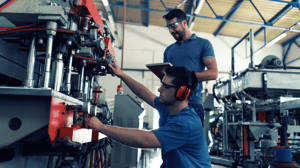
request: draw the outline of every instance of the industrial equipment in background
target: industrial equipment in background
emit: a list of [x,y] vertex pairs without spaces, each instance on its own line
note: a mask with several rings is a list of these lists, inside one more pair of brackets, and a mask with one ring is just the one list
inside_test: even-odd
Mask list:
[[18,168],[23,167],[45,167],[49,168],[78,167],[109,167],[110,152],[108,151],[110,140],[104,135],[86,128],[85,119],[94,116],[98,117],[102,123],[112,125],[112,114],[106,102],[102,88],[97,84],[100,76],[105,76],[108,72],[108,66],[115,57],[113,48],[114,38],[106,23],[99,14],[92,0],[8,0],[2,2],[0,10],[0,113],[0,167]]
[[[299,124],[300,118],[300,74],[299,67],[290,67],[283,65],[281,60],[275,56],[266,56],[259,65],[254,66],[253,61],[253,31],[249,30],[232,48],[232,68],[230,78],[225,81],[217,81],[213,88],[214,97],[219,103],[224,105],[224,111],[219,113],[216,117],[215,121],[211,124],[212,144],[210,152],[213,163],[223,164],[234,167],[241,165],[244,167],[266,168],[270,166],[273,168],[284,167],[294,168],[299,167],[300,159],[300,136],[299,138],[300,128]],[[234,67],[234,48],[244,40],[250,42],[250,63],[248,69],[236,73]]]
[[[143,129],[143,119],[145,115],[145,112],[140,103],[133,98],[133,97],[129,95],[131,94],[135,95],[129,89],[129,93],[127,94],[122,95],[122,94],[115,95],[114,118],[114,125],[122,127],[139,129]],[[138,167],[139,162],[141,155],[142,150],[139,148],[135,148],[129,147],[120,143],[113,141],[112,144],[113,145],[111,159],[111,168],[119,168]]]

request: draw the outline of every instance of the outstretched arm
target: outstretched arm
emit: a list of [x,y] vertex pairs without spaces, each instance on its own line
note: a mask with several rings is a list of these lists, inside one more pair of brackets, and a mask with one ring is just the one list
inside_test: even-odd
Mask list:
[[96,117],[93,117],[86,120],[87,126],[89,128],[93,129],[93,131],[100,132],[117,141],[125,145],[133,147],[144,148],[162,148],[161,144],[153,132],[135,129],[129,128],[124,128],[102,124]]
[[196,72],[196,74],[198,81],[204,81],[213,80],[217,79],[218,75],[218,72],[216,60],[215,58],[207,58],[203,60],[204,64],[207,68],[208,69],[202,72]]
[[154,102],[154,98],[155,100],[156,95],[151,92],[148,88],[136,81],[124,73],[123,73],[114,60],[113,59],[113,64],[109,64],[108,66],[110,67],[114,74],[124,81],[127,86],[131,89],[131,91],[146,102],[153,107],[155,107]]

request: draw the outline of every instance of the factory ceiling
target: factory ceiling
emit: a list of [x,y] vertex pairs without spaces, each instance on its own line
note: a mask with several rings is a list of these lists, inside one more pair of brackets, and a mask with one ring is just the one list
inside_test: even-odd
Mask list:
[[[263,41],[267,44],[278,36],[285,36],[276,43],[284,45],[294,42],[300,35],[300,5],[298,0],[126,0],[126,23],[137,24],[147,26],[151,25],[165,27],[165,22],[162,16],[166,14],[170,9],[178,8],[187,13],[189,25],[192,31],[212,34],[216,36],[225,35],[223,36],[241,37],[252,28],[254,35],[256,41]],[[99,11],[103,11],[103,17],[107,19],[110,14],[115,22],[123,22],[124,18],[124,1],[120,0],[109,0],[109,6],[112,12],[106,12],[107,7],[104,6],[105,0],[94,0],[95,5]]]

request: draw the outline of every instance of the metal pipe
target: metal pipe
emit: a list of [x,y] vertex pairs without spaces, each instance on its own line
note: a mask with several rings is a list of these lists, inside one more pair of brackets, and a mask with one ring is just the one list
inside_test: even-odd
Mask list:
[[232,70],[231,69],[232,73],[232,77],[233,76],[235,75],[234,62],[235,62],[234,59],[234,48],[241,43],[244,39],[248,37],[249,34],[250,36],[250,62],[249,67],[253,68],[254,67],[253,64],[253,43],[252,45],[253,41],[253,35],[254,37],[253,32],[251,28],[248,32],[243,35],[235,45],[231,48],[232,56],[231,62]]
[[56,35],[57,27],[58,26],[56,22],[52,21],[48,21],[46,24],[46,33],[48,36],[47,42],[46,55],[44,65],[44,81],[43,88],[48,88],[50,79],[50,75],[51,61],[53,45],[54,36]]
[[67,90],[67,94],[70,95],[71,91],[71,73],[72,67],[73,57],[73,53],[71,53],[68,58],[67,66],[66,70],[66,74],[65,79]]
[[250,42],[250,63],[249,68],[254,68],[253,57],[253,46],[254,34],[252,29],[249,30],[249,34],[250,38],[249,36]]
[[[122,50],[121,65],[121,69],[123,72],[123,67],[124,53],[124,46],[125,34],[125,30],[126,16],[126,1],[128,0],[124,0],[124,13],[123,28],[123,37],[122,46]],[[122,80],[120,80],[120,85],[122,85]]]
[[255,101],[252,101],[253,105],[253,109],[255,109],[255,110],[252,111],[252,122],[256,122],[256,110],[255,105]]
[[93,92],[94,78],[96,77],[92,76],[91,78],[90,89],[89,96],[89,98],[92,102],[93,96]]
[[43,88],[48,88],[50,79],[50,75],[51,59],[52,55],[53,41],[54,37],[53,35],[49,35],[48,38],[47,42],[46,55],[44,66],[44,81]]
[[79,89],[79,93],[83,93],[84,79],[85,79],[84,76],[84,72],[85,68],[86,67],[82,66],[80,72],[80,81],[79,85],[80,83]]
[[32,36],[30,45],[28,58],[27,63],[27,71],[26,78],[24,82],[24,86],[26,87],[33,88],[34,86],[34,72],[35,64],[36,52],[37,50],[35,42],[36,42],[36,33],[33,33]]
[[224,118],[223,131],[223,136],[222,140],[223,139],[222,143],[223,149],[224,152],[228,150],[228,137],[227,133],[228,134],[227,130],[228,122],[227,110],[225,110],[223,116],[224,114]]
[[63,53],[59,52],[55,54],[55,60],[52,67],[51,82],[50,87],[54,89],[56,91],[60,91],[61,81],[62,83],[63,67]]
[[89,77],[87,76],[85,76],[84,87],[84,92],[87,98],[88,101],[89,99],[89,94],[88,96],[89,90]]

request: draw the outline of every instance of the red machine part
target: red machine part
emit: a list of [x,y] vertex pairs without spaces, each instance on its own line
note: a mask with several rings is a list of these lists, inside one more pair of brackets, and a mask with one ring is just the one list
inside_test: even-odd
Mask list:
[[242,126],[242,132],[241,130],[242,136],[242,150],[243,156],[249,157],[250,156],[249,149],[249,142],[248,138],[249,130],[249,126],[245,125]]
[[113,48],[110,38],[104,37],[105,46],[105,50],[108,50],[111,55],[115,58],[115,54]]
[[[101,35],[103,35],[104,28],[104,24],[94,3],[93,0],[79,0],[77,6],[78,4],[78,10],[80,15],[86,16],[87,15],[91,15],[93,20],[95,20],[93,21],[101,27],[96,30],[100,31]],[[88,11],[85,10],[87,7]]]
[[94,100],[94,101],[92,102],[97,103],[98,95],[97,91],[98,92],[99,91],[99,87],[95,87]]
[[58,132],[59,128],[66,127],[71,127],[71,126],[73,123],[73,111],[66,111],[66,103],[70,104],[72,103],[67,102],[64,100],[59,98],[53,97],[51,97],[50,115],[49,118],[48,135],[49,133],[50,140],[53,146],[55,145],[55,139],[58,135]]
[[265,111],[261,112],[259,112],[257,116],[258,119],[262,122],[266,122],[267,112]]

